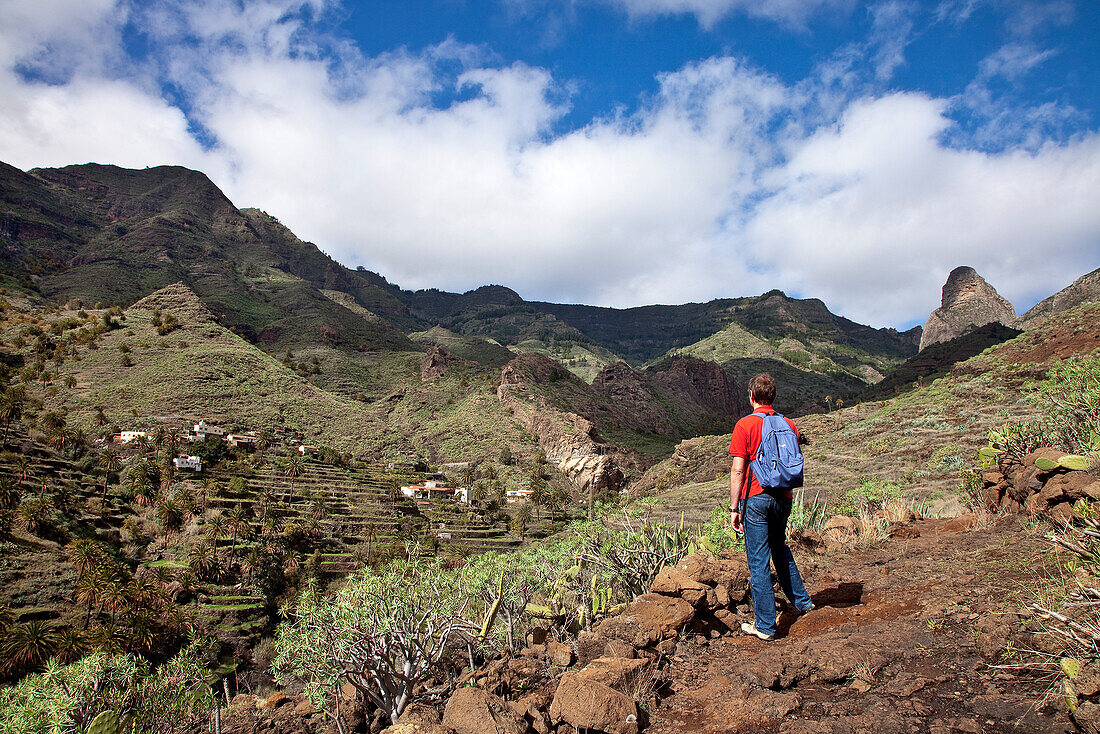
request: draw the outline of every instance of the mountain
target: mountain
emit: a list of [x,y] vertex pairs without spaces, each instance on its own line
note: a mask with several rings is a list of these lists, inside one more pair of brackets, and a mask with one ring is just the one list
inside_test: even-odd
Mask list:
[[824,404],[824,396],[851,398],[917,351],[920,328],[901,333],[891,329],[874,329],[832,314],[819,299],[793,299],[776,290],[759,296],[677,305],[659,305],[623,309],[524,301],[517,293],[501,286],[487,286],[460,295],[432,290],[401,293],[412,314],[458,333],[489,338],[522,352],[538,352],[556,359],[590,383],[600,371],[620,359],[638,369],[680,355],[716,361],[741,382],[761,371],[773,371],[788,386],[781,409],[797,415]]
[[921,351],[934,344],[950,340],[976,328],[991,323],[1010,325],[1016,322],[1017,316],[1011,304],[1005,299],[971,267],[961,266],[952,270],[942,290],[941,306],[932,312],[924,325],[920,345]]
[[1068,286],[1057,293],[1040,302],[1020,317],[1015,325],[1021,329],[1027,330],[1035,328],[1052,315],[1065,311],[1083,303],[1100,301],[1100,267],[1098,269],[1082,276]]
[[1023,332],[995,321],[948,340],[932,344],[904,362],[879,382],[868,387],[861,395],[861,400],[878,400],[932,381],[947,374],[954,365],[981,353],[991,347],[1014,338]]
[[[91,164],[54,169],[34,169],[28,173],[0,164],[0,233],[7,245],[0,252],[0,270],[51,300],[125,305],[173,283],[182,282],[195,292],[225,326],[272,350],[321,343],[357,350],[415,349],[396,325],[411,322],[403,307],[378,277],[344,269],[310,244],[301,242],[272,218],[254,210],[239,211],[205,175],[184,168],[169,166],[138,170]],[[334,287],[353,294],[363,306],[387,316],[388,321],[364,320],[322,295],[321,289]]]
[[[484,457],[496,452],[491,435],[502,430],[520,453],[536,450],[522,439],[526,421],[502,419],[502,398],[494,392],[517,355],[540,354],[579,379],[551,383],[525,379],[525,394],[544,410],[579,416],[592,424],[604,449],[622,448],[638,466],[659,459],[680,439],[725,428],[743,410],[744,382],[755,372],[771,370],[784,385],[779,405],[795,416],[820,406],[826,396],[850,399],[916,351],[919,333],[869,328],[833,314],[818,299],[795,299],[775,290],[760,296],[677,305],[617,309],[526,301],[512,289],[493,284],[460,294],[436,290],[406,291],[367,270],[345,268],[262,210],[236,207],[204,174],[171,165],[138,170],[91,164],[25,172],[0,164],[0,278],[13,294],[28,295],[30,303],[69,303],[72,308],[131,304],[161,289],[183,290],[208,311],[207,322],[242,337],[233,345],[259,348],[240,365],[264,353],[306,386],[353,406],[359,428],[319,428],[331,443],[358,447],[372,456],[421,454],[442,460]],[[193,354],[196,343],[170,353],[181,380],[201,380],[205,356]],[[127,400],[126,409],[147,415],[140,400]],[[69,407],[90,417],[92,406],[83,402]],[[111,373],[110,378],[129,386],[132,376]],[[145,369],[134,349],[135,375]],[[249,414],[236,397],[231,410]],[[190,387],[164,388],[182,396]],[[171,408],[155,400],[158,412]]]

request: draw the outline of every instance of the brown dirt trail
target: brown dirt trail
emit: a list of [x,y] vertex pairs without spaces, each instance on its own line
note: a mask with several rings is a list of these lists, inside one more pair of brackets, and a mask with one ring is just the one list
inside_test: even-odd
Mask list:
[[784,734],[927,732],[1076,732],[1055,696],[1044,696],[1049,686],[1015,669],[994,666],[1016,662],[1003,656],[1006,646],[1024,644],[1016,611],[1050,559],[1042,540],[1024,534],[1017,519],[1004,519],[991,528],[967,530],[965,519],[918,522],[919,538],[891,541],[875,549],[821,557],[798,557],[817,608],[801,618],[785,613],[780,618],[780,639],[769,643],[745,636],[725,636],[712,641],[697,637],[679,645],[668,669],[669,693],[650,714],[651,734],[773,732]]

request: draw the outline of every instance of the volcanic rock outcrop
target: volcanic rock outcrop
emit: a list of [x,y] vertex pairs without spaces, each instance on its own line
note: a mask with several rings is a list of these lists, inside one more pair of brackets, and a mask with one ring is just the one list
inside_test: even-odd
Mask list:
[[604,489],[617,491],[627,478],[620,467],[636,465],[636,461],[622,450],[602,442],[593,423],[580,415],[553,407],[542,395],[529,394],[526,389],[529,383],[543,383],[569,379],[569,372],[548,357],[536,354],[524,354],[503,368],[497,397],[521,423],[526,431],[536,436],[549,461],[555,464],[579,490],[595,492]]
[[1016,322],[1017,317],[1013,306],[1004,298],[971,267],[961,265],[951,272],[942,290],[941,306],[931,313],[923,328],[920,349],[924,350],[930,345],[950,340],[989,323],[998,323],[1010,325]]

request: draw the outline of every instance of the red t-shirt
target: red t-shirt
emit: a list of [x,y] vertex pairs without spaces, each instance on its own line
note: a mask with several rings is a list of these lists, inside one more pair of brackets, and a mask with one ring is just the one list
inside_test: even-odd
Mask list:
[[[759,416],[749,415],[740,419],[733,430],[730,449],[730,457],[742,457],[751,463],[756,457],[756,452],[762,440],[762,430],[763,420]],[[749,467],[747,467],[744,482],[738,497],[731,498],[735,507],[741,498],[756,496],[764,491]],[[776,411],[770,406],[765,405],[759,407],[755,412],[773,415]],[[798,429],[790,419],[785,418],[798,438]],[[786,498],[792,498],[791,490],[786,490],[785,494]]]

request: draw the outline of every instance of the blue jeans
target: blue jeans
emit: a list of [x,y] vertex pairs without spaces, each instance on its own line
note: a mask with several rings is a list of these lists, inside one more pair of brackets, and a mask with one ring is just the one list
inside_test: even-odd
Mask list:
[[748,498],[745,502],[744,523],[745,545],[750,576],[750,586],[757,631],[767,635],[777,634],[775,599],[769,565],[769,560],[773,561],[780,587],[789,600],[801,611],[806,610],[813,604],[805,589],[793,556],[786,542],[786,528],[792,505],[791,500],[777,499],[765,493]]

